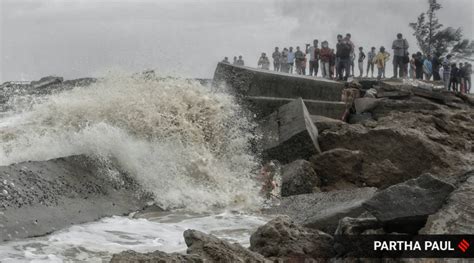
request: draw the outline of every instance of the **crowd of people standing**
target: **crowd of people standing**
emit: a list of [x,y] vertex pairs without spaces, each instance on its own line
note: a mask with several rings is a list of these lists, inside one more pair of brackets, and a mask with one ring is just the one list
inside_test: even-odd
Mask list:
[[[351,34],[347,33],[344,37],[338,34],[335,48],[330,48],[327,40],[323,41],[320,48],[318,39],[313,41],[313,45],[307,44],[303,51],[298,45],[294,51],[293,47],[285,48],[280,51],[279,47],[275,47],[271,57],[274,71],[303,75],[317,76],[321,67],[321,76],[328,79],[341,80],[346,80],[351,76],[355,76],[354,70],[356,58],[359,71],[358,77],[364,77],[364,63],[365,65],[365,77],[374,77],[374,68],[377,68],[377,79],[386,78],[385,71],[387,63],[392,55],[382,46],[376,52],[376,47],[371,47],[370,51],[366,54],[363,47],[359,47],[357,55],[355,46],[351,39]],[[429,54],[424,55],[420,52],[410,55],[408,51],[409,43],[399,32],[392,44],[393,56],[393,78],[407,78],[425,80],[443,80],[446,89],[470,93],[472,68],[471,63],[452,63],[450,54],[443,58],[437,52],[433,56]],[[258,67],[265,70],[270,70],[271,61],[266,53],[262,53],[257,63]],[[233,64],[244,66],[242,56],[234,57]],[[222,62],[231,64],[227,57]],[[308,64],[309,70],[305,70]]]

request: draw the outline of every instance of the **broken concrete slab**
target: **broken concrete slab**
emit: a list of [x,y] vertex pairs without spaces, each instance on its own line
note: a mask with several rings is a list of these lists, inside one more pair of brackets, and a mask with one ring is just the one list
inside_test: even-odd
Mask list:
[[296,98],[301,97],[304,99],[330,101],[340,101],[342,89],[344,88],[344,84],[334,81],[325,79],[299,75],[295,75],[278,72],[233,65],[222,63],[218,63],[214,75],[214,85],[219,85],[224,84],[237,94],[245,96],[267,97],[286,98]]
[[[343,115],[345,108],[345,103],[337,101],[331,102],[333,101],[308,100],[303,100],[310,115],[317,115],[324,116],[330,118],[336,119],[340,119]],[[257,117],[263,117],[268,115],[272,113],[282,106],[295,100],[291,98],[260,97],[256,97],[252,96],[250,97],[246,97],[245,99],[249,104],[251,110],[257,114]]]
[[318,131],[311,118],[302,99],[300,98],[290,103],[283,105],[276,111],[261,121],[260,130],[263,135],[262,140],[263,155],[264,159],[276,159],[283,163],[288,163],[298,159],[307,159],[313,155],[320,152],[318,141]]
[[268,210],[267,212],[271,214],[282,214],[290,216],[296,222],[306,227],[315,228],[330,234],[334,233],[338,225],[339,220],[345,217],[357,217],[365,211],[361,204],[372,197],[377,189],[368,187],[362,188],[347,190],[326,192],[298,195],[282,198],[280,206]]
[[437,212],[441,207],[445,201],[446,197],[454,190],[454,186],[439,179],[429,174],[425,174],[417,178],[412,179],[396,185],[391,186],[379,192],[369,200],[363,203],[363,207],[380,221],[384,224],[384,229],[388,232],[409,233],[416,234],[421,227],[423,227],[428,216]]
[[426,225],[420,231],[421,234],[443,235],[444,234],[465,234],[474,235],[474,229],[474,172],[471,172],[469,176],[465,182],[461,184],[459,188],[452,192],[448,198],[446,203],[439,211],[434,214],[429,216]]

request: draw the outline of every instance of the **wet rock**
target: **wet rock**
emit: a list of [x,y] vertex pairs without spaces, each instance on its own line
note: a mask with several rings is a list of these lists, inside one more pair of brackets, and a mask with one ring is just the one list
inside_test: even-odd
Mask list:
[[336,148],[321,153],[321,154],[311,157],[310,161],[316,173],[321,180],[321,187],[323,191],[331,190],[348,188],[355,188],[360,180],[362,171],[363,155],[360,151],[356,151],[340,148]]
[[177,253],[167,253],[159,251],[156,251],[148,253],[139,253],[131,250],[127,250],[117,254],[114,254],[110,262],[113,263],[133,263],[154,262],[158,263],[175,262],[203,263],[206,262],[202,258],[197,255],[185,255]]
[[285,260],[297,260],[297,262],[302,262],[309,259],[325,259],[330,258],[334,255],[333,248],[333,238],[329,235],[318,230],[306,228],[298,225],[292,221],[289,217],[277,217],[266,224],[258,228],[256,232],[251,235],[250,242],[251,244],[250,249],[267,257],[277,258]]
[[358,98],[354,100],[354,106],[356,110],[357,113],[361,113],[368,112],[377,106],[378,101],[380,101],[380,99],[373,98],[367,97],[363,97],[365,98]]
[[363,202],[369,199],[374,195],[376,188],[361,188],[359,189],[345,190],[298,195],[282,198],[280,206],[269,209],[267,212],[271,214],[278,214],[287,215],[297,223],[307,227],[318,229],[330,234],[334,233],[341,218],[348,217],[357,217],[366,210],[362,206]]
[[263,135],[262,142],[264,159],[273,159],[278,160],[283,163],[287,163],[299,159],[306,159],[315,154],[320,152],[318,141],[318,130],[314,125],[301,98],[295,100],[290,103],[286,104],[270,115],[261,122],[260,128]]
[[378,119],[389,114],[389,113],[393,111],[404,112],[413,112],[428,111],[432,111],[440,109],[440,106],[435,103],[431,102],[427,100],[417,98],[417,99],[413,98],[408,100],[402,100],[382,99],[378,101],[375,106],[370,111],[375,119]]
[[328,129],[334,128],[338,128],[342,126],[348,124],[338,119],[336,119],[330,118],[318,115],[310,115],[311,119],[315,125],[318,130],[318,132],[321,132]]
[[298,160],[286,165],[282,169],[282,176],[281,195],[286,196],[302,194],[310,193],[319,191],[318,186],[320,185],[320,181],[316,173],[309,162],[305,160]]
[[[108,164],[83,156],[73,156],[45,161],[36,161],[14,164],[7,166],[0,166],[0,194],[0,225],[0,242],[10,240],[43,235],[68,226],[97,220],[103,217],[127,214],[141,209],[151,200],[150,196],[142,194],[138,183],[125,173]],[[109,176],[110,171],[116,172],[115,179]]]
[[35,89],[43,88],[51,85],[63,83],[63,78],[61,77],[51,76],[47,76],[49,77],[44,77],[37,81],[32,81],[31,84]]
[[378,220],[384,224],[384,228],[389,232],[410,233],[416,233],[425,223],[428,216],[437,212],[441,207],[445,201],[446,197],[454,190],[454,186],[438,179],[429,174],[424,175],[390,187],[377,193],[369,200],[363,203],[363,207],[369,212],[375,216]]
[[190,229],[185,231],[183,235],[187,246],[188,246],[187,253],[190,254],[196,254],[206,261],[213,262],[267,262],[263,256],[247,249],[236,243],[232,244],[226,241],[219,239],[213,235],[209,235],[199,231]]
[[361,215],[360,217],[356,218],[347,217],[343,218],[339,221],[338,227],[335,232],[335,235],[360,235],[366,233],[367,230],[374,230],[382,228],[382,224],[373,216],[367,216],[369,215],[363,216]]
[[[363,153],[363,163],[360,181],[369,186],[382,187],[382,188],[411,179],[427,172],[450,175],[450,171],[456,170],[466,165],[465,158],[428,138],[426,135],[420,132],[422,123],[413,121],[413,125],[418,125],[416,129],[403,126],[405,121],[397,122],[397,120],[391,119],[391,126],[380,125],[377,122],[375,128],[369,128],[359,124],[342,126],[339,130],[327,130],[319,135],[320,146],[323,152],[338,148],[342,148]],[[314,169],[323,181],[324,186],[324,173],[320,173],[320,169]],[[426,134],[432,134],[432,131],[427,130]]]
[[467,234],[474,235],[474,229],[474,172],[470,172],[466,181],[461,184],[459,188],[452,192],[448,198],[446,203],[439,211],[434,214],[429,216],[426,224],[420,232],[422,234],[434,234],[438,235],[447,234]]

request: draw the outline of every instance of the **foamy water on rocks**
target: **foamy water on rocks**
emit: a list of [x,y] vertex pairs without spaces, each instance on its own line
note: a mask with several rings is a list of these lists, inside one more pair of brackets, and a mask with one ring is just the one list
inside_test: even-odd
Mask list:
[[80,87],[38,100],[31,100],[33,105],[20,104],[3,117],[0,123],[0,166],[26,161],[38,161],[79,154],[85,154],[113,162],[131,175],[148,191],[153,192],[157,204],[164,209],[184,208],[190,211],[206,211],[211,208],[226,208],[230,206],[249,208],[259,203],[258,192],[254,179],[258,161],[250,152],[253,124],[247,119],[233,97],[224,92],[214,91],[196,81],[173,78],[156,78],[150,79],[114,74],[88,87]]
[[244,246],[249,246],[249,238],[251,234],[259,226],[264,224],[268,219],[258,216],[246,214],[227,212],[211,215],[204,215],[176,212],[167,214],[144,215],[147,219],[134,219],[126,217],[116,217],[106,218],[96,222],[73,226],[44,237],[34,238],[0,244],[0,262],[18,262],[106,262],[111,259],[112,254],[127,250],[133,250],[144,253],[158,250],[166,252],[181,252],[185,253],[186,247],[182,233],[187,229],[194,229],[212,234],[218,237],[231,242],[237,242]]
[[222,91],[217,91],[196,81],[169,77],[150,79],[122,74],[113,74],[87,87],[79,87],[51,95],[44,95],[40,98],[9,98],[10,111],[2,113],[0,120],[0,166],[27,161],[42,161],[60,157],[83,154],[117,166],[121,170],[134,177],[144,190],[153,194],[156,205],[169,211],[166,215],[150,215],[140,219],[117,216],[60,230],[47,236],[8,242],[0,244],[0,262],[101,262],[109,260],[114,253],[129,249],[144,252],[159,250],[167,252],[184,252],[186,247],[182,236],[183,231],[190,228],[213,234],[225,239],[247,245],[252,231],[265,222],[264,218],[255,215],[254,211],[260,207],[261,201],[255,177],[259,162],[250,149],[254,126],[232,96]]

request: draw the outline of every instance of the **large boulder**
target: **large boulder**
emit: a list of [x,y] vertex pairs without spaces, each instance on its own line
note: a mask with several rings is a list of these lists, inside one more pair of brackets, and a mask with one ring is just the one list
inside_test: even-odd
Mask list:
[[363,207],[380,221],[384,224],[384,228],[389,232],[412,233],[416,233],[426,222],[428,216],[437,212],[441,207],[445,201],[446,197],[454,190],[454,186],[450,184],[440,180],[429,174],[424,175],[390,187],[379,192],[370,199],[363,203]]
[[187,247],[188,245],[187,254],[196,254],[198,255],[207,262],[266,262],[266,259],[261,255],[247,249],[236,243],[232,244],[226,241],[219,239],[213,235],[209,235],[199,231],[188,229],[183,234]]
[[334,233],[338,225],[338,221],[342,218],[347,217],[357,217],[366,210],[362,206],[363,202],[369,199],[374,195],[376,188],[361,188],[359,189],[345,190],[298,195],[282,198],[280,206],[269,209],[267,212],[271,214],[277,214],[288,215],[297,223],[307,227],[318,229],[330,234]]
[[160,251],[156,251],[148,253],[141,253],[129,250],[116,254],[114,254],[110,262],[111,263],[135,263],[154,262],[158,263],[175,262],[201,263],[205,262],[200,256],[196,255],[187,255],[176,253],[167,253]]
[[318,131],[313,122],[301,98],[300,98],[282,106],[275,112],[265,118],[260,124],[261,133],[263,134],[262,141],[263,154],[265,159],[276,159],[283,163],[287,163],[299,159],[306,159],[315,154],[320,152],[318,141]]
[[309,259],[319,259],[321,260],[330,258],[334,255],[333,248],[333,238],[329,235],[318,230],[306,228],[298,225],[292,221],[289,217],[277,217],[266,224],[258,228],[256,232],[251,235],[250,242],[250,249],[263,255],[270,258],[278,258],[293,262],[304,262]]
[[[461,154],[434,141],[429,136],[438,134],[429,126],[424,131],[425,123],[413,119],[413,123],[406,119],[416,114],[406,114],[405,120],[402,113],[395,118],[390,118],[392,124],[388,124],[388,118],[381,123],[377,122],[374,127],[367,127],[360,124],[342,126],[340,129],[331,129],[319,134],[320,147],[323,152],[339,148],[343,148],[353,151],[358,151],[362,152],[363,163],[360,181],[369,186],[384,188],[419,176],[424,173],[442,174],[447,176],[473,162]],[[473,135],[466,134],[467,129],[462,129],[457,136],[453,133],[454,137],[467,144],[467,140],[461,140],[462,135],[469,138]],[[325,175],[315,168],[315,170],[322,179]]]
[[356,151],[340,148],[336,148],[321,153],[321,154],[311,157],[310,161],[316,173],[321,180],[321,187],[322,191],[349,188],[353,188],[357,185],[361,185],[358,183],[361,177],[363,160],[363,155],[360,151]]
[[429,216],[426,224],[420,233],[425,234],[441,235],[446,234],[465,234],[474,235],[474,172],[470,172],[465,182],[461,184],[459,188],[452,192],[448,198],[446,203],[439,211],[434,214]]
[[320,185],[320,181],[316,173],[309,162],[305,160],[297,160],[282,167],[282,175],[281,196],[286,196],[302,194],[311,193],[319,190],[318,187]]

